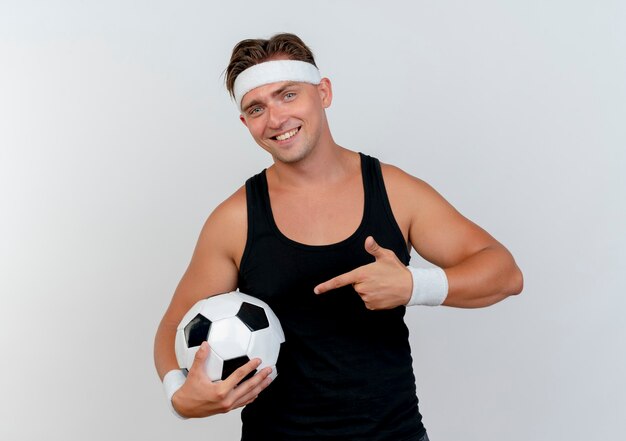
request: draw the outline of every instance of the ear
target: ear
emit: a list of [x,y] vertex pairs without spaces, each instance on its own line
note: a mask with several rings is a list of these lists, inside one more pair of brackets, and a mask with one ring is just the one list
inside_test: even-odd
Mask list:
[[247,123],[242,113],[241,115],[240,113],[239,117],[241,122],[247,127]]
[[320,83],[317,87],[320,99],[324,108],[330,107],[332,100],[332,84],[328,78],[322,78]]

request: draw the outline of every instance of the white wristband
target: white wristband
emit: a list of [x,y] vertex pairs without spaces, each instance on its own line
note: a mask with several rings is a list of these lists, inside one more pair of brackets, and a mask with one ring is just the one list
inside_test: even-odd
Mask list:
[[412,275],[413,281],[412,293],[409,301],[406,306],[420,305],[431,306],[438,306],[442,304],[446,298],[448,293],[448,282],[446,274],[443,269],[438,267],[430,268],[415,268],[407,266]]
[[163,378],[163,385],[165,393],[167,398],[167,402],[170,409],[178,418],[183,419],[187,419],[179,414],[174,408],[171,401],[173,396],[178,389],[185,383],[186,377],[182,370],[170,370]]

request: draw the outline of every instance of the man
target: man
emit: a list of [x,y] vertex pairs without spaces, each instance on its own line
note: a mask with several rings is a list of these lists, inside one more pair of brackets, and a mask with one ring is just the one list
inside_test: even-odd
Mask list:
[[[294,34],[279,34],[268,40],[244,40],[235,47],[227,71],[227,87],[240,109],[240,118],[256,142],[272,156],[274,164],[250,180],[214,210],[203,227],[191,261],[160,324],[155,341],[155,363],[175,412],[183,417],[204,417],[244,406],[242,440],[405,440],[420,441],[428,439],[419,411],[407,332],[403,319],[406,305],[441,305],[468,308],[488,306],[522,290],[522,275],[509,252],[486,232],[460,214],[429,185],[395,167],[335,144],[324,111],[332,102],[331,81],[320,76],[309,48]],[[278,362],[279,376],[270,384],[270,367],[262,370],[246,381],[240,382],[261,363],[253,359],[221,383],[211,383],[202,368],[210,349],[203,343],[186,378],[177,367],[174,351],[175,328],[186,311],[199,299],[237,289],[268,302],[281,321],[286,337]],[[428,269],[408,267],[410,247],[437,267]]]

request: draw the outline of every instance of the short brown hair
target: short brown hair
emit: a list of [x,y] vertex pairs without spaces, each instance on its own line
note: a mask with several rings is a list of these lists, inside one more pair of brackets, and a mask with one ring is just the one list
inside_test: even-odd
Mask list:
[[307,62],[317,66],[312,52],[306,44],[296,35],[289,33],[281,33],[273,36],[269,39],[246,39],[241,41],[234,47],[229,64],[226,70],[226,87],[231,96],[234,98],[234,86],[237,76],[246,69],[254,65],[264,62],[281,55],[286,56],[290,59]]

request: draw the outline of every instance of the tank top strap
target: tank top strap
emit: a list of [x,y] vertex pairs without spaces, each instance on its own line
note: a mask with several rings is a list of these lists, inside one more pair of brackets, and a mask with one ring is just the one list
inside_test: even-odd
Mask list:
[[[378,159],[362,153],[359,153],[361,160],[361,166],[365,200],[370,207],[380,207],[384,199],[385,199],[381,193],[381,189],[378,180],[382,175],[380,172],[380,164]],[[365,215],[370,216],[376,213],[369,213],[367,209]]]
[[266,176],[266,169],[248,179],[246,182],[247,218],[248,222],[248,242],[254,237],[261,235],[269,234],[273,231],[271,225],[271,216],[268,187]]
[[406,265],[411,258],[404,240],[404,236],[394,216],[389,200],[382,173],[381,163],[378,159],[362,153],[359,153],[361,157],[361,162],[365,196],[368,202],[368,206],[365,214],[367,222],[376,223],[380,226],[384,226],[383,230],[388,236],[390,242],[397,246],[397,250],[402,250],[398,256]]

